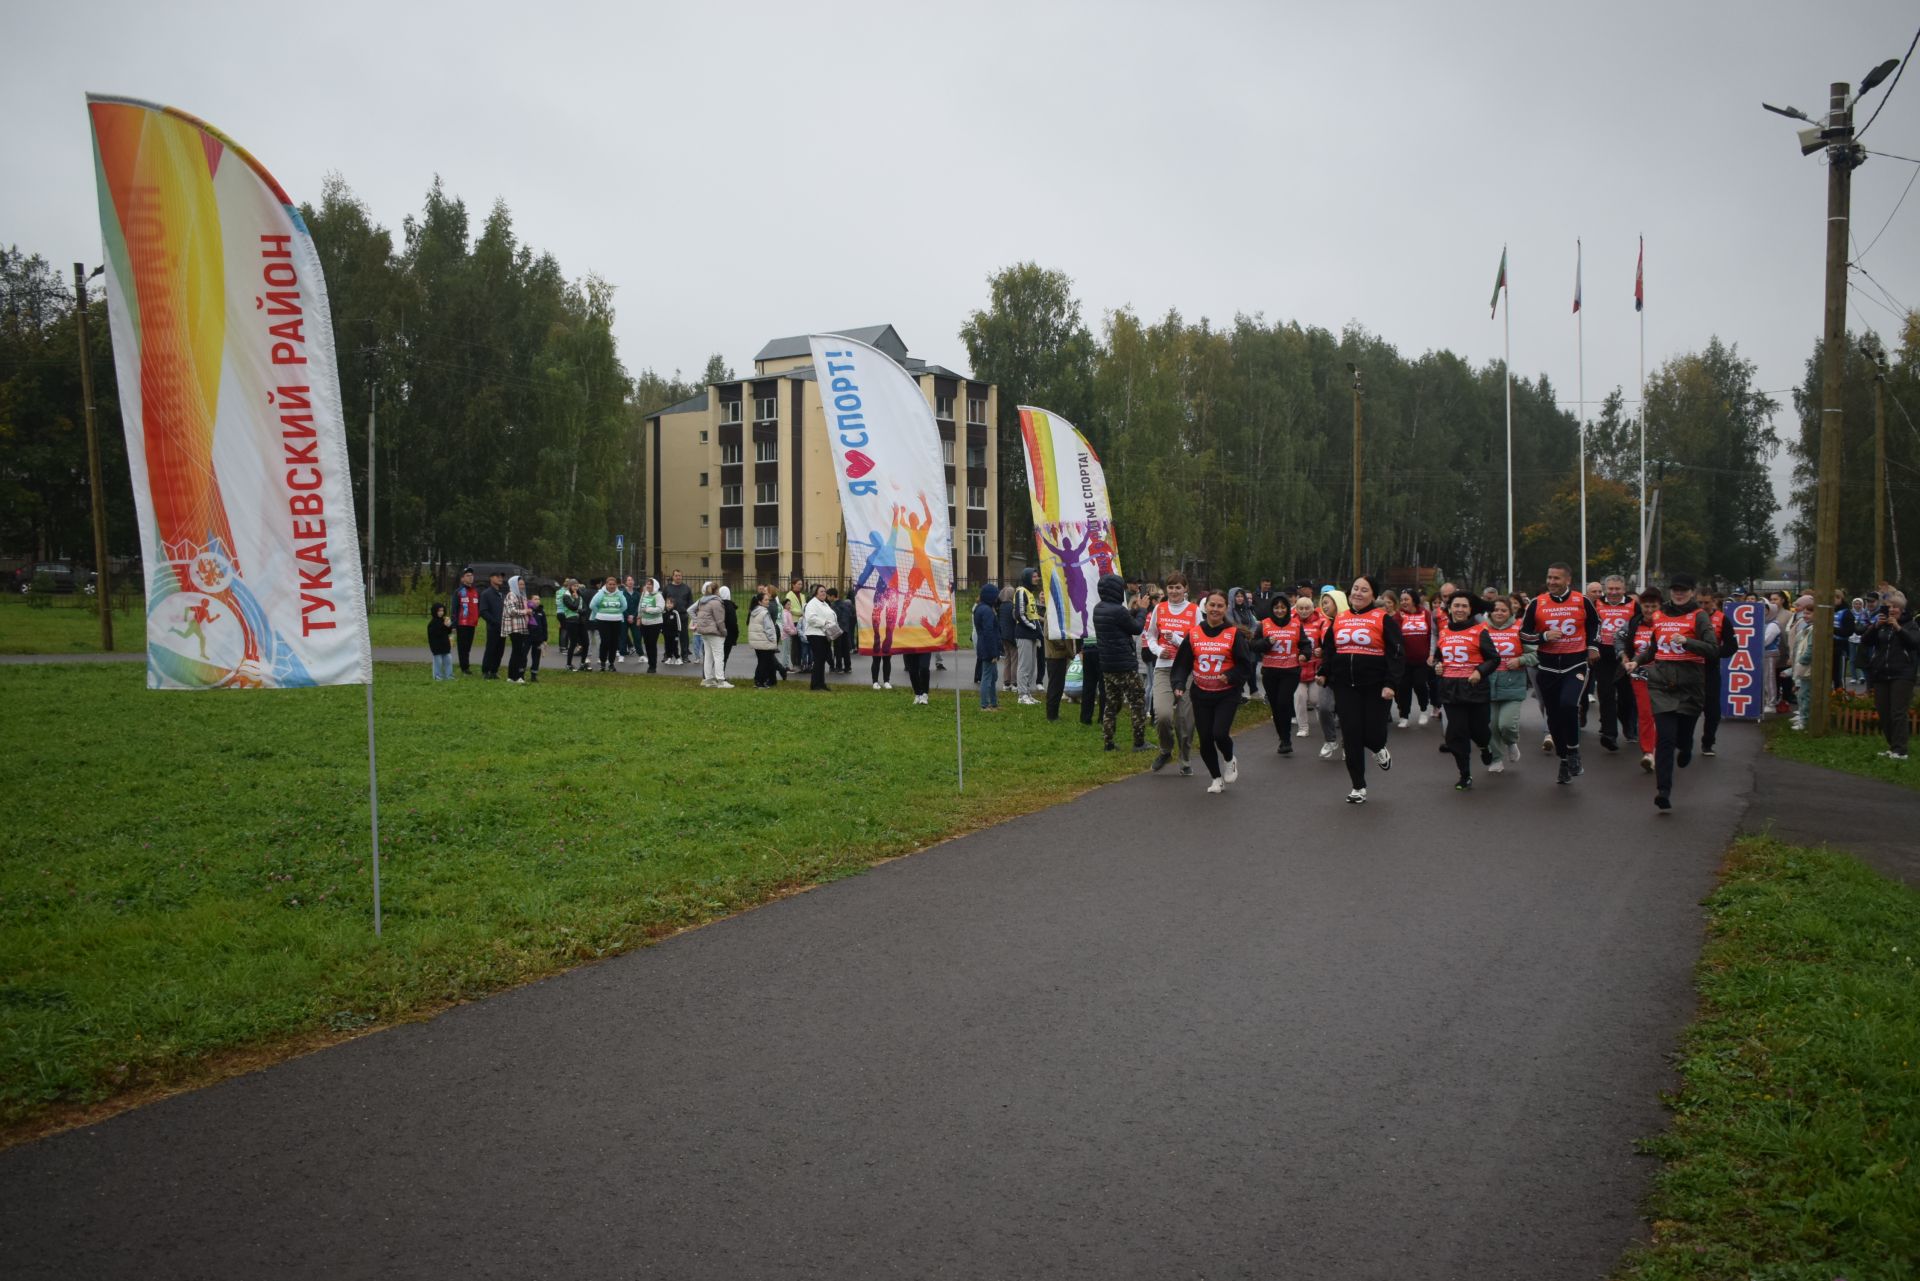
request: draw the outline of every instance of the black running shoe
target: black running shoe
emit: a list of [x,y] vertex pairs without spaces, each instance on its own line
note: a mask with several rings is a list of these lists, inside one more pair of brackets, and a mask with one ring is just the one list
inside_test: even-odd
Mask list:
[[1572,765],[1569,758],[1562,758],[1559,763],[1557,782],[1563,785],[1570,783],[1574,776]]
[[1483,765],[1491,765],[1495,759],[1493,752],[1488,748],[1482,748],[1480,752],[1480,758]]
[[1617,752],[1618,746],[1616,739],[1608,736],[1603,735],[1598,739],[1601,745],[1608,753]]
[[1294,750],[1290,741],[1282,740],[1278,745],[1277,750],[1277,754],[1284,756],[1290,756],[1294,754]]
[[1692,758],[1692,751],[1689,749],[1682,749],[1676,752],[1676,764],[1681,768],[1685,768],[1690,765]]
[[1670,813],[1672,809],[1672,803],[1668,796],[1664,794],[1655,794],[1654,803],[1658,809],[1663,814]]
[[1455,790],[1463,792],[1472,790],[1474,785],[1473,779],[1469,776],[1462,776],[1454,785]]
[[1582,775],[1584,771],[1580,755],[1577,751],[1570,753],[1567,759],[1570,765],[1574,778]]

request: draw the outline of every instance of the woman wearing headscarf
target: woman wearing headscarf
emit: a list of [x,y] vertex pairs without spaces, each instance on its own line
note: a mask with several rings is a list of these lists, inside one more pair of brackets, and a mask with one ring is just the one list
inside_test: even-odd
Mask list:
[[1348,595],[1344,592],[1328,584],[1322,588],[1312,618],[1303,624],[1309,627],[1316,654],[1314,671],[1315,701],[1324,744],[1319,752],[1319,759],[1330,760],[1341,750],[1341,728],[1335,697],[1324,681],[1318,679],[1326,652],[1326,638],[1336,617],[1348,609]]
[[712,688],[734,688],[725,678],[724,657],[725,619],[715,582],[703,582],[700,595],[689,611],[689,626],[693,635],[702,638],[700,647],[703,665],[702,686]]
[[723,619],[723,641],[722,674],[724,679],[726,663],[739,639],[740,631],[738,610],[727,585],[721,584],[718,589]]
[[1379,608],[1374,578],[1363,574],[1355,579],[1349,591],[1349,608],[1337,614],[1327,635],[1319,681],[1332,692],[1346,746],[1345,758],[1352,786],[1347,797],[1348,804],[1365,804],[1367,798],[1366,765],[1369,752],[1383,771],[1391,769],[1391,755],[1387,747],[1392,701],[1403,676],[1403,656],[1398,624]]
[[524,679],[528,652],[528,603],[523,577],[516,575],[509,578],[507,593],[502,604],[502,630],[511,646],[508,670],[508,682],[517,685],[526,683]]
[[667,608],[667,602],[660,589],[657,578],[648,577],[644,581],[638,594],[635,606],[648,673],[655,673],[658,661],[658,644]]

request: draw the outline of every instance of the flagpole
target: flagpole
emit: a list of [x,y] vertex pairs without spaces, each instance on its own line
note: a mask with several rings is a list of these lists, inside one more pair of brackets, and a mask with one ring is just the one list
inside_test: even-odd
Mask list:
[[1581,583],[1583,591],[1589,579],[1588,550],[1587,480],[1585,457],[1586,422],[1584,394],[1584,313],[1581,303],[1581,242],[1576,240],[1576,286],[1575,309],[1577,320],[1577,390],[1579,409],[1580,514],[1581,532]]
[[1636,281],[1636,308],[1639,324],[1639,486],[1639,578],[1636,589],[1643,591],[1648,587],[1647,572],[1648,517],[1646,499],[1646,425],[1647,407],[1645,387],[1644,305],[1642,291],[1644,259],[1644,237],[1642,237]]
[[1514,513],[1512,458],[1512,383],[1510,345],[1511,288],[1508,282],[1503,286],[1507,310],[1503,317],[1506,390],[1506,457],[1507,479],[1507,589],[1509,593],[1517,590],[1515,569]]
[[[958,637],[959,596],[957,585],[957,565],[960,543],[950,543],[950,595],[953,613],[951,624],[956,643],[954,651],[957,660],[953,666],[955,694],[956,762],[956,791],[964,794],[964,756],[962,718],[962,682],[960,676]],[[957,534],[957,529],[950,525],[950,530]]]

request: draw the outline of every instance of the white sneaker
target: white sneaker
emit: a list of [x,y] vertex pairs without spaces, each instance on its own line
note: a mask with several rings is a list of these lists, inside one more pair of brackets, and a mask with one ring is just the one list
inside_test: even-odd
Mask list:
[[891,690],[893,687],[890,682],[882,682],[880,687],[884,690]]
[[1209,794],[1221,794],[1224,790],[1224,780],[1220,778],[1216,778],[1211,783],[1207,789]]
[[1553,740],[1550,734],[1542,738],[1542,749],[1543,754],[1549,754],[1553,753],[1555,749]]
[[730,682],[723,680],[715,683],[715,688],[726,689],[731,689],[736,687]]
[[1501,759],[1497,758],[1487,767],[1489,773],[1496,774],[1503,773],[1505,769],[1505,761]]
[[1304,722],[1297,726],[1295,733],[1295,737],[1304,737],[1308,735],[1308,728]]
[[883,685],[878,681],[874,681],[872,684],[872,688],[877,691],[881,689]]
[[1517,742],[1508,745],[1507,751],[1507,759],[1517,763],[1521,758],[1521,750]]
[[917,705],[928,705],[929,702],[928,695],[925,694],[915,695],[914,703]]
[[1390,770],[1392,766],[1392,759],[1389,749],[1383,748],[1375,753],[1375,760],[1381,770],[1386,771]]
[[1223,777],[1225,782],[1230,783],[1237,781],[1240,773],[1237,759],[1229,759],[1223,763]]
[[701,687],[706,688],[712,688],[714,683],[710,678],[703,678],[700,682]]
[[1348,804],[1364,804],[1367,800],[1367,792],[1365,787],[1351,789],[1346,798]]
[[1397,728],[1405,729],[1409,726],[1409,722],[1408,718],[1403,717],[1398,719],[1397,724]]
[[1643,770],[1650,773],[1655,770],[1655,763],[1654,756],[1650,753],[1644,753],[1641,758],[1641,766]]
[[1329,760],[1333,758],[1334,754],[1338,749],[1336,743],[1325,743],[1321,748],[1319,754],[1320,759],[1325,760]]
[[1427,710],[1423,710],[1419,713],[1417,721],[1418,725],[1423,726],[1428,725],[1430,718],[1430,714]]

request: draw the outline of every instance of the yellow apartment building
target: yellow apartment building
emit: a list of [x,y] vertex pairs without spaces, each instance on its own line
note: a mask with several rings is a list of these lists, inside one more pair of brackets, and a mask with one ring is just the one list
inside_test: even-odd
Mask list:
[[[845,536],[828,435],[807,334],[772,339],[755,356],[752,376],[709,385],[703,393],[645,419],[642,433],[650,495],[648,526],[637,563],[662,577],[678,568],[695,584],[707,577],[739,588],[767,581],[784,586],[789,578],[834,582],[847,578]],[[997,538],[997,388],[911,356],[891,324],[835,332],[885,352],[915,379],[933,410],[941,437],[962,589],[988,580],[1000,556]]]

